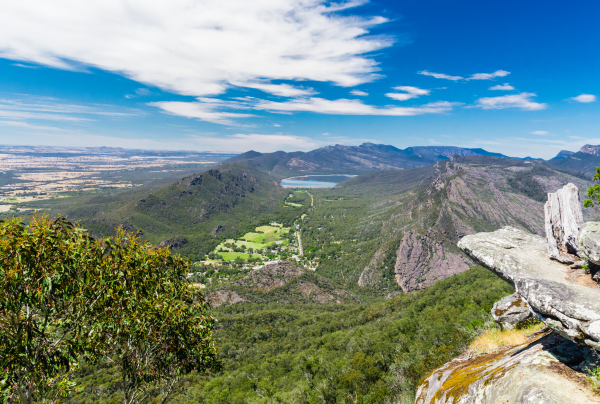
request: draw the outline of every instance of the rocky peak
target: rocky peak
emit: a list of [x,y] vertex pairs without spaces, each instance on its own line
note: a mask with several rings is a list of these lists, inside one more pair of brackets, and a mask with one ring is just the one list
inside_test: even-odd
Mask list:
[[579,150],[581,153],[585,153],[590,154],[597,156],[600,156],[600,145],[592,145],[586,144]]
[[576,153],[571,151],[566,150],[562,150],[551,160],[564,159]]

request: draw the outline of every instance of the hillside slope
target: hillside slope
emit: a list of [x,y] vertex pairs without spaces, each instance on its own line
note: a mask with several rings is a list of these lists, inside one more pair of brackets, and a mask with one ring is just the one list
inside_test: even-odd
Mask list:
[[95,235],[111,234],[116,226],[122,226],[129,231],[139,231],[141,235],[152,243],[171,247],[179,253],[199,260],[221,240],[233,237],[250,230],[255,226],[275,219],[291,221],[303,213],[305,207],[286,206],[283,201],[288,192],[279,186],[277,180],[257,168],[251,161],[242,162],[226,164],[199,174],[188,176],[170,185],[153,190],[147,194],[136,193],[134,198],[112,201],[106,198],[90,199],[85,206],[68,212],[69,217],[79,219]]
[[[509,225],[537,234],[543,234],[543,205],[548,191],[554,191],[569,182],[575,183],[584,194],[591,182],[555,169],[545,162],[505,159],[486,156],[456,157],[451,161],[439,162],[432,166],[411,170],[382,172],[362,175],[341,184],[335,189],[316,192],[315,210],[308,215],[303,227],[304,242],[307,247],[314,246],[321,261],[318,272],[344,283],[353,283],[385,293],[392,293],[398,285],[405,292],[426,287],[443,278],[466,270],[474,263],[456,248],[457,241],[465,235],[483,231],[490,231]],[[595,211],[586,209],[586,215],[596,215]]]

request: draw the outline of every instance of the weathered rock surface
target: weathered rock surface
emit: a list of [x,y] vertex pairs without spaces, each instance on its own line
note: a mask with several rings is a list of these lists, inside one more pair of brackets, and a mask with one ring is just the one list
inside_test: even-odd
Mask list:
[[305,273],[304,269],[289,261],[283,261],[263,266],[264,267],[254,270],[240,281],[236,282],[237,285],[252,287],[264,291],[268,291],[284,285],[294,278],[300,276]]
[[224,304],[228,304],[229,305],[237,303],[243,303],[248,301],[239,296],[237,292],[227,289],[218,290],[208,295],[208,299],[213,307],[218,307]]
[[578,404],[598,403],[600,398],[592,393],[585,383],[586,379],[583,369],[597,366],[597,359],[591,349],[579,346],[555,334],[539,333],[526,343],[522,345],[503,348],[493,353],[472,357],[467,353],[433,371],[419,386],[415,403],[420,404]]
[[288,261],[281,261],[255,269],[243,278],[221,286],[208,292],[208,297],[214,307],[239,303],[264,303],[274,301],[285,304],[292,303],[312,302],[323,303],[339,303],[360,300],[357,296],[338,288],[322,277],[297,265],[296,263]]
[[582,255],[588,260],[597,265],[600,265],[600,222],[587,222],[582,227],[578,239],[578,243]]
[[577,240],[578,235],[583,223],[582,205],[579,196],[578,188],[574,184],[570,183],[554,193],[548,193],[548,201],[544,204],[545,220],[545,227],[548,246],[548,255],[552,258],[562,262],[571,264],[578,261],[579,248]]
[[516,293],[505,297],[493,305],[491,312],[495,321],[500,327],[502,329],[513,329],[536,317],[525,300],[519,295]]
[[516,292],[525,299],[538,318],[545,322],[549,327],[561,335],[578,343],[585,344],[600,350],[600,288],[582,269],[573,269],[548,257],[546,239],[508,226],[496,231],[466,236],[457,245],[469,255],[515,286]]

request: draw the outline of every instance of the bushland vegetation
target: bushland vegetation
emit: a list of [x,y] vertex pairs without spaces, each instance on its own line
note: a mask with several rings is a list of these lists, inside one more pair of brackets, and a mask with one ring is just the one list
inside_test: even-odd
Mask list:
[[118,384],[113,393],[124,403],[142,403],[152,399],[162,403],[169,398],[181,377],[193,371],[201,372],[219,367],[212,331],[214,323],[202,294],[185,280],[189,265],[188,261],[171,254],[168,249],[152,248],[137,237],[118,229],[115,236],[96,240],[82,229],[61,218],[52,221],[46,217],[32,217],[26,227],[19,218],[0,223],[0,370],[0,396],[3,402],[49,403],[67,400],[81,386],[72,379],[82,364],[112,363]]

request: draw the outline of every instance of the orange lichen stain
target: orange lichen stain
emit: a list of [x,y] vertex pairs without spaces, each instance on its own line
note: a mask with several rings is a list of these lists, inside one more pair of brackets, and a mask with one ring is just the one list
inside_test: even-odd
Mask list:
[[493,378],[500,377],[508,370],[500,367],[487,370],[495,361],[503,357],[506,352],[502,351],[497,353],[484,355],[474,358],[467,363],[459,363],[452,371],[451,375],[443,383],[436,393],[433,401],[441,400],[445,394],[449,399],[451,396],[453,403],[468,392],[469,386],[478,381],[488,379],[484,382],[486,386]]
[[[493,353],[489,353],[477,356],[467,361],[461,361],[456,363],[452,370],[452,366],[443,368],[443,372],[451,369],[451,373],[438,390],[433,398],[432,402],[440,400],[445,396],[452,399],[451,403],[455,403],[463,396],[467,394],[471,385],[478,381],[483,381],[484,388],[490,383],[502,377],[511,369],[517,365],[516,363],[506,367],[498,366],[494,368],[494,362],[506,356],[507,352],[515,347],[515,345],[500,348]],[[530,344],[547,335],[550,331],[536,334],[526,339],[524,343],[519,345]]]
[[420,396],[415,398],[415,404],[425,404],[425,399],[428,393],[429,385],[429,380],[425,380],[425,381],[419,383],[419,386],[422,386]]

